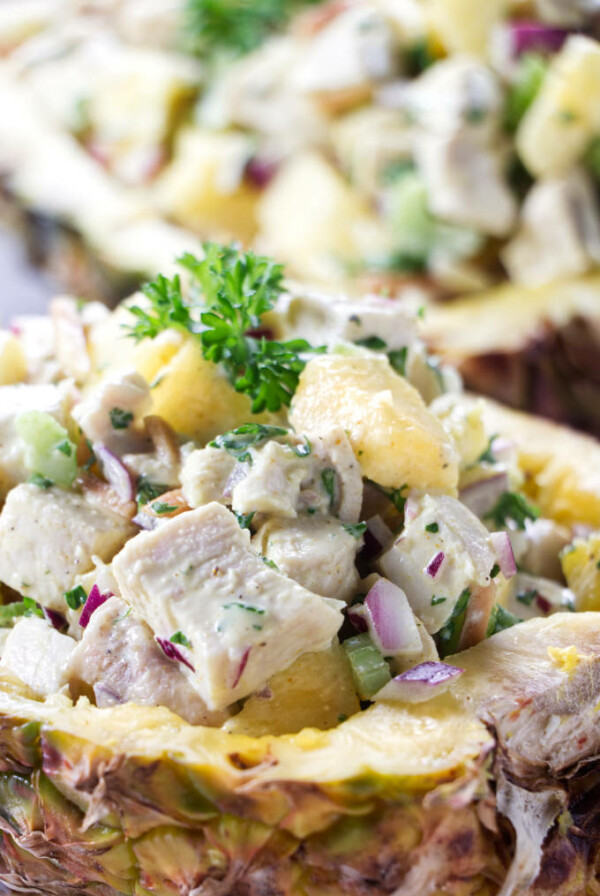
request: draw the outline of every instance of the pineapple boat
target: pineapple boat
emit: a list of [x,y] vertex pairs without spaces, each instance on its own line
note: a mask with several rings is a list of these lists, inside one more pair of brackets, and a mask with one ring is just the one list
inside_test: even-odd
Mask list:
[[458,376],[427,353],[419,334],[421,309],[371,296],[345,300],[282,283],[282,269],[268,259],[210,243],[201,257],[183,256],[178,276],[158,278],[114,312],[64,296],[53,301],[48,318],[17,317],[0,339],[0,582],[0,887],[7,892],[87,896],[263,896],[571,894],[596,893],[599,834],[595,801],[599,754],[600,653],[600,453],[593,439],[462,393]]

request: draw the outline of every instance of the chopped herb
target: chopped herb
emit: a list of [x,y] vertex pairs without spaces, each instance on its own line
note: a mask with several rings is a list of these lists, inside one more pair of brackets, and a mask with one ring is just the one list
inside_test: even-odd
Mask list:
[[388,359],[393,369],[400,375],[404,377],[406,376],[406,367],[408,352],[408,346],[401,347],[402,348],[388,352]]
[[358,325],[361,325],[361,318],[357,315],[354,314],[349,317],[349,321]]
[[236,390],[250,396],[252,412],[275,411],[290,404],[306,362],[300,356],[302,352],[323,350],[314,348],[304,339],[279,342],[249,335],[260,327],[262,316],[271,309],[283,291],[283,269],[268,258],[213,243],[205,243],[203,260],[188,253],[184,254],[177,262],[191,274],[194,286],[190,299],[183,297],[179,275],[169,279],[162,275],[142,288],[150,303],[149,310],[135,305],[128,310],[138,319],[129,329],[130,335],[138,341],[145,338],[155,338],[162,330],[175,327],[199,339],[204,359],[222,364]]
[[433,596],[431,600],[431,606],[435,606],[440,604],[444,602],[446,602],[447,598],[445,597],[441,597]]
[[112,624],[115,625],[122,621],[123,621],[131,615],[132,611],[132,607],[129,607],[125,613],[119,616],[114,619]]
[[264,627],[258,624],[253,624],[252,626],[253,630],[260,631],[262,631],[263,628]]
[[539,511],[534,505],[530,504],[524,496],[518,493],[510,492],[505,492],[499,498],[497,502],[490,512],[486,514],[485,519],[489,519],[493,521],[494,525],[498,528],[505,526],[509,520],[513,521],[519,529],[525,530],[525,521],[529,519],[534,520],[539,517]]
[[257,607],[253,605],[242,602],[231,602],[223,605],[223,609],[237,608],[242,610],[260,615],[265,615],[266,611],[262,608]]
[[23,601],[0,606],[0,628],[6,628],[11,627],[17,618],[27,615],[27,607]]
[[241,463],[251,460],[250,447],[258,446],[263,442],[289,434],[285,428],[254,423],[249,423],[227,433],[217,436],[215,440],[209,443],[211,447],[221,448],[234,457]]
[[24,614],[26,617],[30,617],[34,616],[38,617],[43,618],[44,615],[42,610],[34,599],[24,596],[23,598]]
[[496,603],[492,610],[486,632],[486,638],[511,627],[524,621],[500,605]]
[[347,523],[343,524],[343,528],[352,536],[357,539],[361,538],[365,531],[367,527],[367,522],[360,522],[355,524],[351,524]]
[[171,513],[179,509],[179,505],[171,505],[165,502],[154,501],[151,505],[152,510],[158,515],[162,515],[166,514]]
[[536,589],[531,589],[526,591],[518,593],[516,596],[516,600],[527,606],[531,606],[540,594]]
[[520,122],[540,91],[548,69],[548,61],[541,55],[534,53],[528,53],[521,57],[515,77],[507,95],[504,111],[504,126],[511,133],[516,131]]
[[485,449],[479,456],[477,459],[477,463],[482,463],[486,462],[491,463],[495,463],[495,458],[492,447],[494,441],[498,436],[495,434],[490,437],[487,445]]
[[362,339],[355,340],[355,344],[372,350],[377,351],[385,349],[387,346],[386,342],[378,336],[373,335]]
[[416,77],[423,72],[437,61],[436,57],[432,52],[427,38],[423,38],[416,41],[405,50],[405,55],[407,74],[411,77]]
[[433,522],[431,523],[426,525],[425,527],[425,531],[432,533],[438,533],[439,531],[439,526],[437,522]]
[[497,577],[500,572],[500,566],[496,563],[495,563],[492,568],[490,572],[490,578],[494,579],[495,578]]
[[134,416],[132,412],[124,410],[118,407],[114,407],[109,411],[109,415],[112,427],[116,430],[124,430],[130,425],[134,418]]
[[239,525],[242,530],[246,529],[250,529],[252,520],[255,514],[254,511],[247,514],[239,513],[234,510],[233,512],[237,520]]
[[307,510],[307,514],[312,515],[313,515],[317,512],[317,508],[313,507],[308,507]]
[[298,444],[290,444],[289,446],[294,453],[299,457],[304,457],[310,455],[312,450],[312,446],[308,438],[304,436],[305,440],[304,443]]
[[56,449],[63,454],[68,457],[72,457],[74,453],[74,445],[70,440],[66,439],[56,445]]
[[334,503],[336,494],[336,485],[337,477],[334,469],[329,468],[322,470],[321,477],[322,483],[330,501],[330,506]]
[[380,485],[372,480],[368,480],[368,482],[391,501],[396,509],[400,514],[404,514],[404,508],[407,500],[403,493],[403,492],[410,487],[406,484],[396,489],[391,489]]
[[84,471],[89,471],[94,464],[95,464],[97,459],[93,447],[92,442],[86,437],[85,443],[89,453],[89,457],[83,466]]
[[426,307],[425,305],[421,305],[418,309],[416,314],[417,318],[422,319],[424,319],[426,315]]
[[39,473],[33,473],[29,478],[28,482],[35,485],[39,488],[44,490],[48,489],[54,485],[54,481],[44,476]]
[[573,111],[568,109],[564,109],[559,113],[559,117],[562,122],[566,124],[570,124],[577,120],[577,115]]
[[273,569],[279,572],[279,568],[275,562],[265,556],[262,556],[262,559],[265,564],[272,569]]
[[457,601],[450,617],[437,635],[440,652],[442,658],[457,651],[460,638],[464,624],[468,604],[471,594],[470,589],[466,588],[462,592]]
[[181,645],[187,648],[191,649],[192,645],[188,638],[181,631],[177,631],[169,638],[170,642],[176,644]]
[[152,482],[146,476],[141,476],[138,482],[137,494],[136,497],[138,508],[140,508],[161,495],[170,490],[171,486]]
[[73,610],[78,610],[86,601],[88,596],[83,586],[77,585],[72,589],[64,593],[64,598],[69,608]]

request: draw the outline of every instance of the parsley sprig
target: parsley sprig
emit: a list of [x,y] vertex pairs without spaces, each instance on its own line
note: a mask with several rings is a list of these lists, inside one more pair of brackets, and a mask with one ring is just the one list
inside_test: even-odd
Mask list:
[[300,353],[315,351],[304,338],[281,342],[251,335],[260,325],[263,315],[274,307],[276,301],[283,291],[283,268],[268,258],[239,250],[234,246],[206,243],[204,247],[204,258],[200,259],[186,252],[177,262],[191,274],[192,286],[189,297],[184,295],[178,274],[170,279],[162,275],[142,288],[150,303],[149,309],[134,306],[129,309],[137,320],[129,329],[133,339],[155,338],[162,331],[173,327],[193,334],[200,342],[204,359],[222,364],[236,390],[249,395],[252,400],[252,412],[275,411],[290,404],[306,362]]

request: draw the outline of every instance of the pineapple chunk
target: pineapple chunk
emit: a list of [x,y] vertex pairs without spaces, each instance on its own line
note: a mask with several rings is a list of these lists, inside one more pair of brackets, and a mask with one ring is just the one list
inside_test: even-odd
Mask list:
[[26,358],[22,348],[16,337],[8,331],[0,330],[0,386],[14,384],[24,380],[27,374],[27,367]]
[[531,173],[537,177],[547,177],[564,173],[581,158],[592,138],[600,132],[600,43],[584,36],[571,36],[554,60],[539,94],[524,118],[517,133],[517,146],[520,156]]
[[274,422],[274,416],[267,413],[256,415],[251,413],[251,401],[246,395],[236,392],[218,365],[203,359],[200,345],[193,339],[184,339],[181,348],[164,367],[156,371],[152,392],[154,413],[163,418],[179,433],[183,433],[201,443],[206,443],[219,434],[232,429],[246,422]]
[[467,53],[485,57],[492,29],[501,22],[507,7],[507,0],[456,0],[430,0],[428,13],[430,22],[437,38],[449,53]]
[[255,737],[293,733],[309,727],[325,730],[333,727],[359,711],[360,705],[355,691],[352,674],[346,655],[337,641],[328,650],[303,655],[287,669],[274,675],[263,689],[249,697],[240,713],[226,723],[224,729],[233,734],[241,734]]
[[406,380],[395,373],[386,358],[365,354],[354,353],[350,355],[335,354],[318,357],[309,362],[302,375],[292,406],[291,421],[297,431],[318,432],[331,426],[340,426],[345,429],[365,476],[384,486],[398,488],[404,485],[425,490],[436,489],[452,493],[456,490],[458,475],[457,451],[438,420],[427,409],[419,394]]
[[561,557],[561,566],[568,585],[575,594],[576,606],[577,611],[600,610],[600,533],[593,533],[587,539],[579,538],[575,539],[571,548],[566,548]]
[[233,237],[248,242],[254,236],[256,229],[255,208],[258,192],[243,181],[244,168],[252,153],[252,147],[248,138],[240,134],[219,134],[188,128],[179,137],[174,159],[157,184],[158,201],[163,210],[184,226],[199,232],[220,232],[224,239]]

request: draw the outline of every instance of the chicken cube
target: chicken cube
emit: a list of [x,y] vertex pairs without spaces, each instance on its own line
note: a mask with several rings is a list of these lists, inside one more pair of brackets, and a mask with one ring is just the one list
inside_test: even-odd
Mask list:
[[260,687],[274,673],[289,665],[302,654],[326,649],[341,625],[341,602],[317,596],[273,569],[251,550],[248,531],[240,528],[234,515],[218,503],[212,503],[172,518],[153,531],[141,533],[128,544],[113,561],[113,569],[122,595],[149,624],[159,637],[167,639],[180,632],[185,639],[185,667],[190,681],[211,710],[222,709]]
[[16,675],[38,695],[45,696],[58,692],[67,682],[67,665],[77,643],[71,638],[58,632],[41,617],[24,617],[18,621],[14,628],[10,631],[3,650],[0,666]]
[[93,443],[101,443],[110,450],[120,454],[126,451],[143,450],[147,443],[139,425],[143,417],[150,412],[152,400],[148,384],[140,374],[133,370],[116,374],[97,388],[83,401],[74,407],[73,416],[88,439]]
[[128,520],[108,511],[103,511],[87,502],[82,496],[56,487],[44,489],[32,484],[21,484],[10,491],[0,517],[0,581],[47,607],[61,611],[65,610],[64,592],[73,587],[76,576],[93,569],[93,554],[105,561],[109,560],[137,530]]

